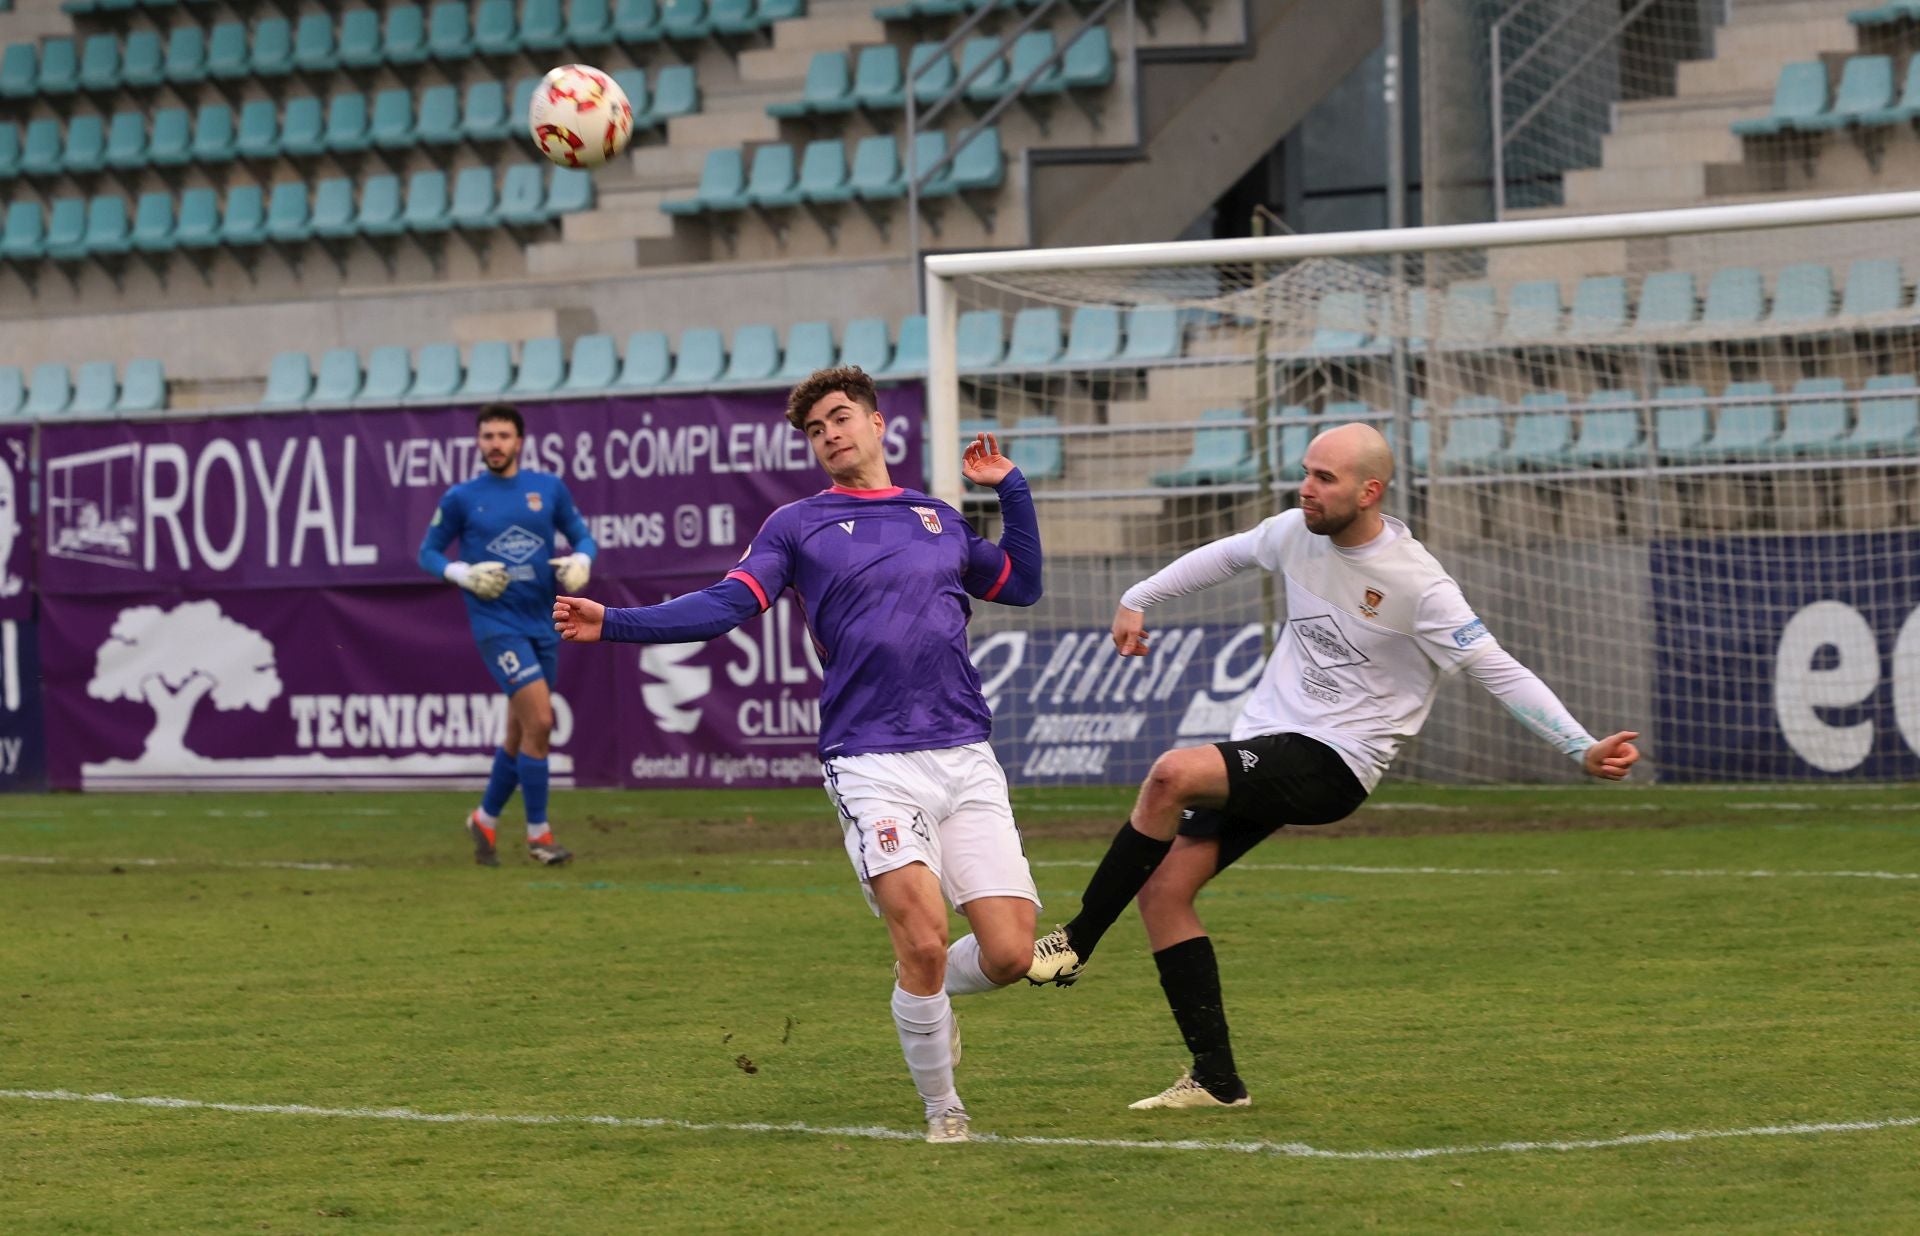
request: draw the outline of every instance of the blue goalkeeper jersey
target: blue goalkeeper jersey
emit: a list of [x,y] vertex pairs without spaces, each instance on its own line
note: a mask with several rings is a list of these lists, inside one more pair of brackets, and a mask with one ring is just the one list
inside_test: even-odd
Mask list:
[[563,533],[573,550],[593,557],[597,548],[564,483],[555,475],[521,469],[509,479],[486,472],[450,488],[441,500],[424,537],[418,558],[422,568],[441,578],[449,562],[446,550],[458,540],[461,560],[471,563],[496,560],[506,566],[511,583],[498,598],[488,601],[462,590],[475,640],[504,635],[553,637],[552,606],[556,592],[550,559],[559,556],[555,532]]

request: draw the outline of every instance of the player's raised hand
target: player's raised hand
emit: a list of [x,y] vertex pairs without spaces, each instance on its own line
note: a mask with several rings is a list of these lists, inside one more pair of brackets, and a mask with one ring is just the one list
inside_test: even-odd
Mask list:
[[1123,605],[1117,608],[1112,628],[1112,637],[1116,648],[1122,656],[1143,656],[1149,653],[1149,638],[1144,629],[1144,614],[1140,611],[1129,609]]
[[1639,736],[1637,732],[1626,731],[1616,733],[1597,741],[1583,753],[1584,772],[1596,778],[1619,780],[1628,777],[1631,766],[1639,759],[1639,753],[1632,741]]
[[563,595],[556,596],[552,613],[555,630],[561,634],[563,640],[574,642],[594,642],[600,640],[606,607],[590,599]]
[[963,476],[969,481],[982,486],[997,486],[1013,470],[1014,462],[999,453],[996,437],[992,434],[981,433],[964,448],[962,463]]

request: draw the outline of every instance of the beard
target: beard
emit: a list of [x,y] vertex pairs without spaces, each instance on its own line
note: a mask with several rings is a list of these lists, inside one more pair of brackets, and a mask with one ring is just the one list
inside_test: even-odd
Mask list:
[[511,454],[506,454],[496,463],[492,456],[483,455],[483,463],[490,472],[497,474],[504,471],[512,465],[515,457]]
[[1326,536],[1334,536],[1346,530],[1357,518],[1359,513],[1357,509],[1341,513],[1323,509],[1318,515],[1303,510],[1305,526],[1314,534]]

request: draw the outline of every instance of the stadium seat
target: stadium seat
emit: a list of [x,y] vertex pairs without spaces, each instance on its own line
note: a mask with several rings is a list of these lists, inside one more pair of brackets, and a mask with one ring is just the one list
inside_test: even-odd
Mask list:
[[1060,64],[1046,64],[1055,55],[1055,40],[1052,30],[1043,27],[1018,34],[1008,54],[1008,90],[1015,91],[1046,92],[1049,82],[1058,83],[1061,77]]
[[1823,320],[1831,316],[1833,309],[1832,275],[1828,267],[1818,263],[1801,263],[1784,267],[1776,277],[1773,300],[1766,321],[1774,325],[1798,325]]
[[[0,179],[8,179],[18,174],[21,160],[21,136],[19,127],[11,122],[0,122]],[[141,143],[144,147],[144,124],[141,128]],[[123,113],[134,116],[138,120],[137,114]]]
[[133,248],[146,253],[164,253],[174,249],[174,198],[167,192],[149,192],[141,195],[137,202],[131,241]]
[[1497,469],[1504,460],[1506,429],[1499,414],[1500,400],[1491,396],[1471,396],[1457,401],[1446,417],[1447,430],[1437,458],[1442,473],[1476,472]]
[[333,20],[329,13],[318,12],[302,15],[293,37],[292,64],[304,72],[329,72],[339,65],[339,57],[335,48]]
[[1634,323],[1636,331],[1655,333],[1693,325],[1696,319],[1697,306],[1694,278],[1690,271],[1664,271],[1646,276],[1641,286],[1638,311]]
[[458,88],[451,85],[442,85],[429,88],[422,93],[415,128],[417,142],[428,145],[449,145],[457,143],[461,137],[459,98]]
[[653,42],[661,37],[661,17],[656,0],[616,0],[612,22],[614,40],[624,44],[635,45]]
[[525,341],[522,345],[519,367],[509,393],[517,395],[544,394],[551,393],[560,387],[566,376],[563,343],[557,336],[546,336]]
[[206,42],[204,30],[194,25],[177,25],[169,33],[163,71],[167,81],[177,85],[186,85],[206,80]]
[[718,380],[725,371],[726,359],[723,340],[720,331],[709,328],[690,328],[682,333],[679,347],[675,356],[673,371],[667,381],[671,386],[710,385]]
[[1070,326],[1064,361],[1077,366],[1100,366],[1116,360],[1121,351],[1121,314],[1119,308],[1103,305],[1086,305],[1076,308]]
[[[146,119],[140,112],[116,112],[108,123],[104,160],[106,166],[119,170],[138,170],[147,164],[147,142]],[[0,124],[0,179],[10,174],[6,161],[7,134],[14,130],[11,125]]]
[[705,0],[666,0],[661,11],[661,36],[671,40],[696,40],[703,39],[713,32]]
[[591,173],[580,169],[554,168],[547,189],[546,211],[551,217],[592,208],[594,201],[594,181]]
[[700,109],[700,95],[697,78],[693,66],[685,63],[663,66],[654,76],[652,101],[648,114],[650,122],[658,124],[672,118],[697,113]]
[[178,217],[174,233],[175,248],[201,249],[217,247],[220,242],[218,201],[214,189],[201,186],[186,189],[181,196]]
[[1154,486],[1171,488],[1241,483],[1253,477],[1252,435],[1245,425],[1225,425],[1217,423],[1248,420],[1248,413],[1241,408],[1225,407],[1207,410],[1201,414],[1187,459],[1177,469],[1153,473],[1149,480]]
[[805,0],[759,0],[757,11],[758,23],[764,27],[770,27],[776,23],[795,19],[806,16],[807,8]]
[[796,190],[801,199],[818,203],[846,202],[852,198],[852,191],[848,184],[848,171],[844,144],[836,137],[809,142],[803,154]]
[[878,375],[889,371],[892,359],[892,347],[889,337],[889,324],[884,318],[860,318],[848,322],[843,330],[839,356],[839,364],[859,367],[870,375]]
[[1170,359],[1182,355],[1183,333],[1179,311],[1169,306],[1153,305],[1138,305],[1129,309],[1126,315],[1126,343],[1118,359],[1128,363]]
[[1792,130],[1799,121],[1818,116],[1826,110],[1828,99],[1828,70],[1822,61],[1788,62],[1780,71],[1769,115],[1738,120],[1731,125],[1732,132],[1738,137],[1767,137]]
[[166,405],[166,382],[162,363],[159,359],[141,358],[127,362],[115,411],[122,414],[141,414],[162,411]]
[[1620,467],[1649,463],[1643,441],[1640,412],[1633,405],[1639,401],[1632,392],[1613,390],[1595,391],[1587,397],[1588,408],[1580,418],[1577,437],[1564,456],[1565,463],[1573,466]]
[[734,332],[726,370],[721,380],[728,382],[766,382],[779,372],[781,356],[775,327],[764,324],[749,324],[738,327]]
[[45,223],[41,207],[36,201],[14,200],[7,205],[4,228],[0,233],[0,256],[18,262],[28,262],[43,256],[45,249]]
[[1046,89],[1051,90],[1063,86],[1068,89],[1101,89],[1111,84],[1115,74],[1115,62],[1109,30],[1104,24],[1087,29],[1068,49],[1062,60],[1059,77],[1050,76],[1043,80]]
[[572,0],[567,6],[565,44],[579,48],[594,48],[606,46],[613,41],[613,26],[611,8],[608,0]]
[[102,34],[88,37],[82,49],[79,71],[79,84],[82,89],[91,92],[104,93],[116,89],[120,82],[120,41],[113,35]]
[[336,56],[338,67],[350,69],[371,69],[379,67],[384,58],[380,13],[370,8],[348,10],[341,19]]
[[902,319],[896,338],[893,357],[886,371],[887,376],[917,376],[926,374],[928,363],[928,346],[927,321],[925,315],[915,314]]
[[280,153],[291,158],[310,158],[324,153],[326,146],[323,106],[318,98],[310,96],[301,96],[287,100],[279,137]]
[[904,83],[899,52],[890,45],[862,48],[855,64],[852,83],[841,98],[822,102],[813,110],[832,113],[846,112],[858,108],[873,110],[896,109],[904,105]]
[[1365,292],[1330,292],[1321,299],[1316,307],[1316,327],[1308,345],[1308,351],[1341,353],[1355,351],[1363,347],[1374,334],[1374,317],[1371,299]]
[[233,113],[226,104],[210,103],[201,106],[196,116],[191,149],[192,160],[201,163],[213,163],[229,161],[234,157],[236,140]]
[[414,147],[415,141],[412,94],[406,89],[389,89],[379,93],[374,100],[370,130],[371,144],[383,149],[404,150]]
[[382,58],[388,65],[416,65],[427,61],[429,51],[425,14],[418,5],[405,5],[388,9],[381,49]]
[[650,97],[645,70],[636,66],[612,71],[610,75],[616,84],[627,96],[633,115],[633,122],[636,130],[650,127],[658,122],[648,114]]
[[886,133],[862,137],[855,148],[852,166],[847,183],[848,194],[863,200],[888,200],[901,196],[899,153],[896,140]]
[[87,256],[116,256],[126,254],[132,248],[126,200],[117,194],[95,196],[88,204],[85,244]]
[[754,152],[746,194],[752,204],[770,209],[797,205],[802,198],[796,187],[796,170],[793,147],[782,143],[773,143],[758,147]]
[[359,209],[356,218],[357,232],[369,236],[394,236],[406,231],[398,177],[391,175],[377,175],[366,180],[362,185]]
[[115,409],[119,393],[114,364],[110,361],[91,361],[81,363],[75,371],[71,400],[66,409],[67,414],[78,416],[102,416],[111,414]]
[[285,181],[273,186],[267,211],[266,233],[269,239],[286,244],[299,244],[310,238],[312,234],[307,184],[303,181]]
[[960,48],[959,75],[966,98],[980,102],[989,102],[1006,93],[1008,82],[1007,62],[1001,54],[1000,40],[996,37],[969,38]]
[[229,247],[240,248],[256,246],[265,240],[265,204],[263,189],[258,184],[237,184],[228,190],[222,214],[220,234],[221,243]]
[[1443,309],[1439,335],[1441,341],[1449,343],[1479,343],[1491,340],[1496,332],[1496,313],[1493,287],[1484,283],[1453,284],[1448,290]]
[[1692,401],[1704,399],[1704,389],[1690,384],[1661,387],[1655,398],[1664,405],[1653,408],[1655,449],[1662,462],[1684,462],[1697,453],[1709,438],[1710,418],[1707,406]]
[[405,211],[401,219],[406,229],[418,233],[438,233],[448,231],[452,225],[449,213],[449,192],[446,174],[440,170],[429,169],[416,172],[409,178]]
[[464,379],[464,371],[457,343],[428,344],[420,349],[412,383],[407,396],[414,399],[445,399],[453,397],[459,390]]
[[579,337],[574,343],[565,381],[561,389],[568,393],[596,393],[612,388],[618,379],[619,361],[613,337],[603,334],[592,334]]
[[277,107],[272,99],[251,100],[242,107],[234,149],[239,157],[262,159],[277,157],[280,151]]
[[1559,283],[1555,280],[1536,280],[1516,284],[1509,290],[1506,325],[1506,337],[1519,342],[1537,342],[1550,341],[1558,334],[1562,309]]
[[804,379],[817,369],[834,367],[836,357],[831,324],[823,320],[795,323],[788,331],[781,367],[774,376],[784,382],[797,382]]
[[333,95],[328,104],[325,141],[328,148],[338,153],[353,153],[367,150],[371,145],[370,122],[366,97],[358,92]]
[[362,377],[357,353],[351,348],[335,348],[327,351],[322,355],[313,389],[305,402],[311,405],[343,405],[353,402],[360,392]]
[[140,30],[129,33],[122,53],[119,84],[123,88],[146,89],[158,86],[166,80],[164,66],[164,50],[159,32],[155,30]]
[[1840,310],[1842,317],[1857,317],[1897,312],[1906,302],[1899,259],[1893,258],[1867,258],[1855,260],[1848,269]]
[[951,92],[959,79],[953,58],[939,43],[922,43],[910,50],[901,96],[888,106],[904,106],[904,91],[911,88],[917,105],[932,104]]
[[1795,396],[1833,395],[1831,399],[1797,400],[1786,405],[1784,421],[1779,435],[1773,444],[1776,451],[1803,457],[1828,455],[1838,448],[1849,432],[1849,409],[1843,398],[1844,382],[1836,377],[1803,378],[1792,388]]
[[1051,365],[1059,361],[1064,351],[1063,331],[1060,310],[1049,307],[1030,307],[1016,312],[1011,326],[1005,362],[1008,366],[1035,367]]
[[965,311],[960,315],[956,335],[957,366],[963,370],[991,368],[1002,364],[1006,349],[1002,316],[998,310],[985,309]]
[[518,21],[518,46],[526,51],[543,53],[555,51],[567,44],[566,21],[560,0],[526,0]]
[[[1059,436],[1023,436],[1002,444],[1004,449],[1014,449],[1021,472],[1031,481],[1059,479],[1065,472],[1064,447],[1063,438]],[[1021,418],[1016,427],[1021,430],[1055,429],[1059,423],[1056,417],[1049,415],[1033,415]]]
[[191,127],[188,113],[183,108],[167,108],[154,112],[151,131],[145,138],[144,163],[160,167],[178,167],[191,161]]
[[249,76],[250,59],[246,28],[241,22],[232,21],[215,25],[207,37],[205,71],[206,78],[218,81],[236,81]]
[[[1760,457],[1769,453],[1779,432],[1779,407],[1772,403],[1749,403],[1720,407],[1712,435],[1699,449],[1700,454],[1716,459],[1739,459]],[[1774,387],[1769,381],[1730,382],[1724,389],[1724,397],[1733,398],[1774,395]]]
[[71,378],[65,366],[57,363],[41,363],[32,368],[28,399],[23,410],[26,416],[36,418],[61,415],[67,411],[72,397]]
[[67,197],[52,202],[48,217],[45,252],[48,257],[65,261],[77,261],[86,257],[86,235],[87,205],[83,198]]
[[62,156],[63,169],[69,174],[97,172],[105,166],[106,140],[104,120],[98,115],[76,115],[71,120],[67,128],[65,149]]
[[467,88],[460,126],[460,133],[472,141],[493,141],[505,138],[512,132],[513,125],[508,115],[504,83],[492,80],[481,80],[473,83]]
[[501,185],[496,217],[498,222],[510,226],[537,226],[548,219],[545,183],[540,167],[531,161],[515,163],[509,167]]
[[250,75],[262,79],[285,76],[294,68],[294,47],[292,29],[287,19],[282,16],[262,19],[254,29],[249,65]]
[[1908,124],[1920,115],[1920,63],[1910,57],[1902,90],[1897,102],[1889,102],[1886,106],[1866,109],[1853,116],[1854,122],[1864,128]]
[[516,54],[523,47],[514,11],[514,0],[481,0],[472,21],[472,48],[483,56],[504,56]]
[[1760,272],[1754,267],[1730,267],[1716,271],[1709,284],[1701,319],[1703,325],[1724,327],[1753,325],[1761,320],[1764,299]]
[[665,385],[672,370],[672,360],[669,342],[663,331],[634,331],[627,340],[620,374],[616,382],[617,387],[623,389],[651,388]]
[[1621,276],[1592,276],[1582,279],[1576,288],[1566,333],[1575,337],[1615,333],[1625,329],[1628,318],[1628,302],[1626,280]]
[[21,171],[28,176],[53,176],[60,172],[64,156],[63,141],[58,119],[43,117],[30,121],[27,126],[25,141],[20,163]]
[[10,44],[0,54],[0,98],[31,98],[36,90],[38,75],[38,58],[34,44],[22,42]]
[[61,96],[75,93],[80,86],[78,58],[75,41],[70,37],[49,38],[42,44],[35,93],[42,96]]
[[495,206],[495,185],[493,169],[489,166],[477,166],[462,169],[455,182],[449,216],[454,226],[469,230],[482,230],[496,226],[498,219]]
[[[1920,447],[1920,395],[1913,394],[1916,384],[1912,373],[1873,376],[1864,383],[1857,402],[1857,419],[1851,432],[1833,447],[1833,452],[1862,457],[1897,456],[1910,454]],[[1907,392],[1876,395],[1871,392]]]
[[446,63],[456,63],[469,59],[475,51],[471,30],[469,11],[463,0],[442,0],[432,8],[428,20],[427,48],[431,58]]
[[0,419],[11,419],[22,415],[26,397],[25,382],[19,367],[12,365],[0,365]]
[[739,36],[753,33],[761,26],[756,12],[755,0],[711,0],[708,9],[709,32],[717,36]]
[[1515,418],[1511,440],[1498,462],[1505,468],[1538,469],[1556,465],[1571,448],[1573,440],[1573,421],[1566,409],[1569,401],[1565,393],[1555,391],[1527,394],[1521,398],[1521,413]]
[[[801,96],[797,99],[781,100],[767,105],[766,113],[777,118],[803,117],[812,112],[839,112],[849,110],[852,105],[850,94],[852,88],[846,53],[839,51],[819,51],[810,60]],[[868,48],[862,50],[862,60],[869,52],[883,49]]]
[[696,193],[692,198],[670,199],[661,203],[661,209],[670,214],[689,215],[710,211],[743,209],[747,202],[745,191],[745,170],[739,148],[727,147],[708,151]]
[[1891,57],[1884,55],[1862,55],[1849,58],[1843,67],[1841,80],[1830,108],[1816,115],[1796,118],[1792,126],[1800,132],[1828,132],[1862,122],[1865,116],[1886,111],[1893,105],[1895,82]]
[[397,403],[406,398],[413,379],[411,359],[405,346],[387,345],[373,349],[369,355],[365,375],[356,402],[363,405],[385,405]]
[[[1004,161],[999,127],[984,128],[969,138],[947,166],[934,174],[924,192],[928,195],[984,190],[998,187],[1004,179]],[[919,165],[924,169],[937,159],[937,154],[933,160],[925,160]]]
[[312,390],[313,379],[309,357],[303,352],[284,352],[276,355],[271,363],[262,403],[269,406],[288,406],[304,404]]
[[463,396],[491,397],[504,394],[512,381],[514,374],[510,345],[503,341],[489,340],[475,343],[470,350],[465,378],[460,391]]

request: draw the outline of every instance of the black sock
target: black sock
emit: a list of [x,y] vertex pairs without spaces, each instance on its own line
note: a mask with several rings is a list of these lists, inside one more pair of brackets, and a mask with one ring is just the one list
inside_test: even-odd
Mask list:
[[1194,1080],[1223,1102],[1230,1102],[1248,1094],[1235,1069],[1224,1010],[1218,969],[1210,938],[1202,935],[1154,953],[1164,993],[1194,1061],[1192,1075]]
[[1078,915],[1064,926],[1069,942],[1084,963],[1102,937],[1137,894],[1169,851],[1172,843],[1147,836],[1125,822],[1087,885]]

